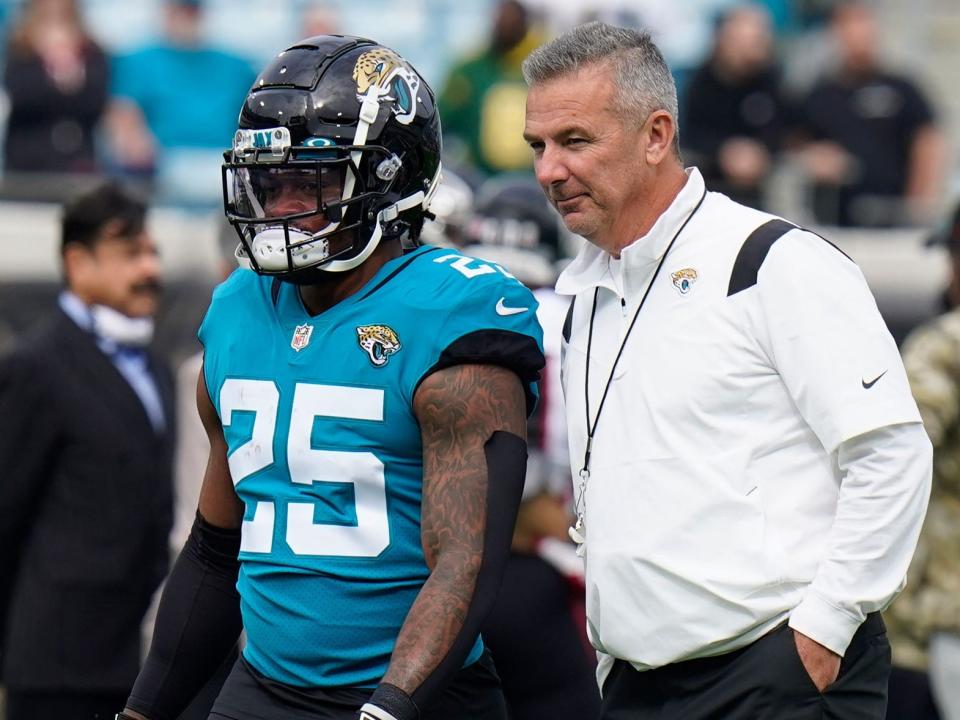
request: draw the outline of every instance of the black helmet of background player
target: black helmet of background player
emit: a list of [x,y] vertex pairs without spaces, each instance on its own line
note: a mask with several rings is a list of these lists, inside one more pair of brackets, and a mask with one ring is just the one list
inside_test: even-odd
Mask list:
[[353,269],[365,261],[381,241],[399,239],[415,243],[440,172],[440,123],[432,90],[409,63],[392,50],[367,39],[341,36],[317,36],[300,42],[279,54],[259,76],[244,101],[232,149],[224,153],[225,161],[222,173],[225,213],[241,238],[238,259],[259,273],[282,276],[296,282],[313,282],[318,278],[313,268],[337,272]]
[[474,214],[467,224],[464,234],[464,253],[497,263],[530,287],[541,287],[553,284],[557,276],[556,264],[561,256],[561,231],[556,213],[549,204],[535,178],[524,175],[494,177],[482,185],[476,192]]
[[463,234],[472,215],[474,203],[474,191],[460,175],[450,170],[449,166],[444,166],[441,180],[433,195],[429,209],[431,217],[430,221],[424,223],[420,238],[423,243],[436,246],[458,248],[464,246]]

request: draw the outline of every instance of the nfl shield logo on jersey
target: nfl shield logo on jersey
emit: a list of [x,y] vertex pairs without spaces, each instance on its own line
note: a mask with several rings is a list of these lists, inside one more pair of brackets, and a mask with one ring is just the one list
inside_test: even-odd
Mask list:
[[313,329],[312,325],[307,324],[303,325],[298,325],[295,329],[291,343],[291,347],[298,352],[306,347],[309,343]]

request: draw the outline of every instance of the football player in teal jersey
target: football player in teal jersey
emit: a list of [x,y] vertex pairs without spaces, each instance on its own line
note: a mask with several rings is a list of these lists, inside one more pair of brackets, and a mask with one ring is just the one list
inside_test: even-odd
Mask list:
[[281,52],[259,76],[245,101],[223,171],[225,211],[240,236],[239,269],[215,291],[199,334],[205,350],[196,399],[212,446],[195,525],[166,585],[149,654],[121,717],[172,720],[229,651],[243,627],[247,643],[212,710],[211,718],[237,720],[318,720],[506,719],[500,684],[477,629],[496,596],[520,500],[526,461],[525,418],[536,402],[535,384],[544,361],[535,298],[501,266],[416,243],[440,176],[440,125],[432,90],[402,57],[371,40],[320,35]]

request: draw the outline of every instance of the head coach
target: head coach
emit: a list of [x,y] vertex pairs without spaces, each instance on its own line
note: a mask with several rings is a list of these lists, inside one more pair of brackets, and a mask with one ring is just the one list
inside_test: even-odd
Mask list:
[[675,86],[660,52],[646,34],[593,22],[576,28],[532,53],[523,66],[529,88],[524,136],[533,150],[537,179],[569,229],[589,241],[558,279],[557,292],[573,297],[564,329],[563,381],[579,520],[571,532],[586,560],[588,633],[599,655],[604,720],[884,718],[890,652],[880,614],[901,588],[925,512],[931,477],[931,451],[896,348],[858,266],[829,242],[794,225],[707,191],[697,169],[684,169],[679,153]]

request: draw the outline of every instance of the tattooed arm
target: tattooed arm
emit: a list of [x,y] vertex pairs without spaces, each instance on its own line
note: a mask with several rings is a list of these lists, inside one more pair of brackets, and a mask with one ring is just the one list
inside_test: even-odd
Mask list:
[[418,710],[435,698],[460,668],[477,638],[480,624],[492,606],[498,590],[521,495],[526,459],[525,399],[520,381],[515,372],[490,365],[458,365],[434,373],[421,384],[414,403],[422,434],[424,470],[422,512],[422,544],[431,573],[408,614],[399,635],[387,673],[370,702],[388,710],[389,715],[376,714],[378,707],[364,706],[370,717],[417,717]]

